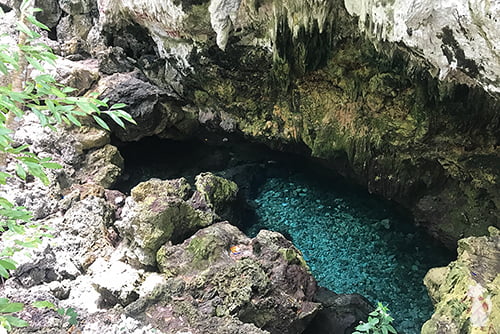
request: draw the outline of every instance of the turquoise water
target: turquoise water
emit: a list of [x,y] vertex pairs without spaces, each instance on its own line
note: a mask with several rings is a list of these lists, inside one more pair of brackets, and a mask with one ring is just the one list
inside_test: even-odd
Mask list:
[[262,184],[253,200],[256,212],[256,219],[246,232],[250,235],[255,235],[261,229],[268,229],[284,233],[300,249],[314,276],[320,285],[338,293],[361,293],[373,303],[380,301],[389,306],[399,333],[415,334],[420,332],[421,325],[432,315],[433,307],[422,281],[425,274],[432,267],[445,265],[451,260],[449,252],[433,242],[422,232],[417,230],[411,223],[411,218],[397,213],[391,205],[386,202],[340,183],[327,182],[298,174],[285,177],[270,178]]
[[429,318],[433,310],[422,280],[429,268],[447,265],[452,259],[452,254],[438,245],[413,226],[411,219],[406,213],[400,213],[398,208],[342,180],[329,178],[333,172],[321,169],[311,170],[311,166],[319,164],[303,158],[270,151],[261,146],[250,145],[246,142],[207,137],[216,146],[197,142],[177,142],[148,138],[121,146],[120,150],[125,159],[125,174],[117,188],[127,193],[139,182],[155,177],[166,179],[184,176],[193,181],[194,175],[204,171],[212,171],[237,182],[243,197],[253,205],[240,213],[249,221],[240,222],[247,234],[254,235],[263,228],[281,232],[301,250],[319,284],[337,293],[361,293],[373,303],[381,301],[391,309],[399,333],[419,334],[421,325]]

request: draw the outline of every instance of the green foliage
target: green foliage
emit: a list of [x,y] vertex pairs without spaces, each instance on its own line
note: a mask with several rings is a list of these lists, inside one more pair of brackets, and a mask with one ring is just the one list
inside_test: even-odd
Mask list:
[[[6,184],[9,178],[18,178],[25,180],[30,176],[40,180],[43,184],[48,185],[50,181],[44,169],[58,169],[63,167],[49,158],[40,158],[30,150],[30,145],[14,146],[12,136],[13,130],[12,120],[23,118],[26,113],[30,112],[36,115],[42,125],[54,129],[56,124],[65,123],[69,125],[81,126],[81,117],[92,117],[98,125],[109,131],[109,127],[101,117],[106,114],[121,127],[125,127],[125,121],[135,124],[134,120],[122,109],[127,105],[120,103],[109,106],[106,100],[100,100],[97,93],[84,97],[70,96],[76,89],[59,84],[52,75],[47,73],[46,66],[55,66],[56,56],[48,46],[38,40],[41,36],[37,29],[48,30],[47,26],[37,20],[33,14],[41,10],[32,7],[32,0],[23,0],[20,9],[20,19],[16,26],[19,36],[19,44],[15,47],[0,44],[0,75],[11,78],[13,83],[0,88],[0,169],[8,160],[16,161],[14,173],[0,170],[0,184]],[[49,236],[46,227],[31,222],[32,214],[23,207],[14,205],[7,199],[0,196],[0,239],[2,247],[0,251],[0,276],[7,279],[11,270],[15,270],[17,265],[12,259],[13,254],[24,249],[38,246],[41,242],[41,238]],[[0,298],[0,325],[9,331],[14,327],[25,327],[28,323],[11,315],[23,309],[23,304],[10,302],[7,298]],[[69,316],[69,324],[77,324],[77,313],[72,309],[58,309],[48,304],[44,306],[52,308],[62,315]]]
[[386,305],[385,307],[382,303],[378,302],[377,308],[369,314],[368,322],[359,324],[355,329],[357,330],[352,334],[364,334],[362,333],[371,334],[386,334],[390,333],[397,334],[396,330],[394,328],[391,324],[394,319],[388,314],[389,310]]
[[71,325],[76,325],[78,322],[78,313],[72,308],[57,308],[53,303],[46,301],[37,301],[32,304],[33,307],[40,308],[45,308],[50,309],[56,311],[59,315],[68,317],[68,323]]
[[29,326],[27,322],[12,315],[12,314],[23,310],[24,306],[22,303],[15,303],[11,302],[6,298],[0,298],[0,326],[4,327],[6,330],[10,331],[14,327],[24,327]]

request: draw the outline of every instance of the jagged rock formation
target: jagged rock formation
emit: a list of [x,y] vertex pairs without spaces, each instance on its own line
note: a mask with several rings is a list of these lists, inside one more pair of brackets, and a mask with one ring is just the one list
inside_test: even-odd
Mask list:
[[[401,1],[377,3],[370,1],[203,1],[197,2],[144,0],[140,1],[72,2],[71,6],[61,2],[62,17],[54,29],[60,43],[59,51],[72,59],[82,59],[90,55],[98,59],[101,72],[108,73],[136,71],[131,74],[119,73],[107,79],[105,96],[118,99],[142,96],[143,103],[133,98],[131,112],[141,120],[139,128],[132,127],[126,133],[117,129],[117,135],[124,140],[136,140],[145,135],[156,134],[162,137],[181,138],[192,135],[198,126],[242,134],[277,148],[299,151],[328,161],[330,165],[377,193],[401,203],[412,210],[418,223],[426,224],[429,231],[452,247],[460,237],[485,233],[488,226],[499,222],[498,143],[499,124],[498,79],[499,67],[495,18],[499,10],[497,4],[479,1],[466,8],[465,2],[452,5],[429,5],[421,1],[409,3]],[[84,19],[94,23],[83,30],[67,23]],[[127,91],[127,83],[138,88]]]
[[431,319],[425,323],[422,329],[422,334],[433,333],[494,333],[500,331],[500,234],[497,228],[490,227],[490,236],[472,237],[460,240],[458,244],[458,259],[446,267],[431,269],[425,277],[424,282],[435,305],[436,310]]
[[[235,132],[283,150],[292,150],[323,159],[342,173],[367,186],[369,190],[399,202],[412,210],[416,219],[452,248],[461,236],[485,234],[488,225],[498,225],[500,203],[498,142],[500,138],[499,91],[498,18],[500,9],[496,1],[459,1],[452,7],[445,2],[413,1],[267,0],[263,1],[111,0],[36,1],[45,11],[39,17],[53,30],[47,35],[56,52],[68,59],[65,65],[80,68],[69,77],[61,77],[79,88],[82,94],[95,89],[115,102],[125,98],[140,127],[114,131],[121,140],[137,140],[147,135],[175,138],[191,137],[199,126],[218,131]],[[146,247],[142,240],[135,240],[135,226],[145,220],[135,209],[145,204],[104,189],[114,183],[123,163],[114,148],[107,146],[110,137],[99,132],[90,139],[74,131],[63,133],[63,140],[28,122],[16,136],[18,142],[32,141],[33,149],[49,153],[66,168],[51,176],[58,186],[48,191],[35,181],[20,193],[5,196],[34,211],[36,218],[44,218],[61,210],[66,212],[63,220],[53,221],[70,229],[71,266],[55,249],[47,246],[46,263],[27,263],[17,280],[26,287],[49,282],[38,290],[9,290],[21,299],[38,295],[61,305],[74,305],[85,293],[92,298],[81,314],[105,305],[118,305],[116,309],[88,317],[84,329],[91,332],[107,321],[111,333],[122,326],[147,332],[152,326],[122,314],[119,304],[177,319],[181,311],[192,315],[192,322],[177,322],[179,330],[191,325],[201,331],[226,328],[229,332],[262,333],[260,318],[254,326],[229,317],[209,318],[205,323],[192,305],[201,292],[199,287],[179,287],[179,278],[163,288],[169,294],[177,292],[182,301],[167,298],[162,306],[147,304],[151,291],[134,290],[141,281],[163,279],[123,263],[95,262],[96,257],[110,258],[119,239],[118,231],[135,247],[146,251],[147,257],[122,256],[147,266],[167,261],[167,249],[186,248],[204,232],[182,246],[163,245],[174,235],[161,236]],[[206,205],[213,195],[200,190],[196,198],[177,197],[173,202],[197,219],[189,232],[180,233],[183,237],[212,222],[218,204]],[[96,273],[128,272],[133,279],[116,290]],[[219,309],[227,316],[253,307],[247,295],[244,303],[223,303]],[[442,315],[449,312],[438,305],[438,312],[424,329],[431,332],[439,331]],[[112,211],[128,220],[128,224],[114,226]],[[77,238],[89,216],[96,225]],[[21,1],[1,1],[2,8],[9,9]],[[260,265],[251,259],[244,261],[255,273]],[[458,328],[465,326],[461,314],[453,324]],[[52,324],[40,323],[38,328],[62,325],[60,319]],[[212,254],[200,250],[201,257],[210,263]],[[437,300],[446,300],[445,292],[432,293]],[[305,293],[301,301],[312,302],[311,293]],[[197,212],[206,206],[210,219]],[[86,283],[89,274],[97,288]],[[41,311],[29,310],[36,320]],[[163,296],[161,288],[152,296]],[[442,282],[431,286],[450,287]],[[52,269],[61,260],[61,269]],[[76,281],[81,288],[71,290]],[[96,169],[94,162],[105,163]]]

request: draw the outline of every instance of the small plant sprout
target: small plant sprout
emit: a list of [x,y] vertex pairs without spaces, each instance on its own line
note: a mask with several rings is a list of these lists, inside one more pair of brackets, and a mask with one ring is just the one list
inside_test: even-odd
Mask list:
[[391,324],[394,319],[390,316],[388,307],[383,305],[381,302],[378,302],[377,307],[373,312],[369,313],[368,321],[360,323],[355,329],[357,330],[352,334],[389,334],[387,333],[397,334],[397,332]]

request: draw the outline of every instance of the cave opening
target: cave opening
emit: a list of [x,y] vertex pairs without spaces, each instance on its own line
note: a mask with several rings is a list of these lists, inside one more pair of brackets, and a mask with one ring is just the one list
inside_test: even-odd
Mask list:
[[148,137],[136,142],[126,143],[116,142],[125,161],[125,170],[116,188],[127,194],[137,183],[154,178],[167,179],[186,177],[190,183],[198,173],[209,171],[238,183],[240,197],[239,214],[232,223],[251,236],[255,236],[261,228],[281,232],[301,251],[319,285],[338,293],[358,293],[366,297],[373,304],[379,301],[389,306],[399,333],[419,333],[422,325],[432,315],[433,307],[423,283],[424,276],[430,268],[447,265],[454,257],[452,253],[414,224],[411,215],[398,205],[371,194],[367,190],[344,179],[330,169],[326,168],[318,161],[299,155],[274,151],[262,145],[249,142],[241,138],[206,134],[196,139],[177,141]]

